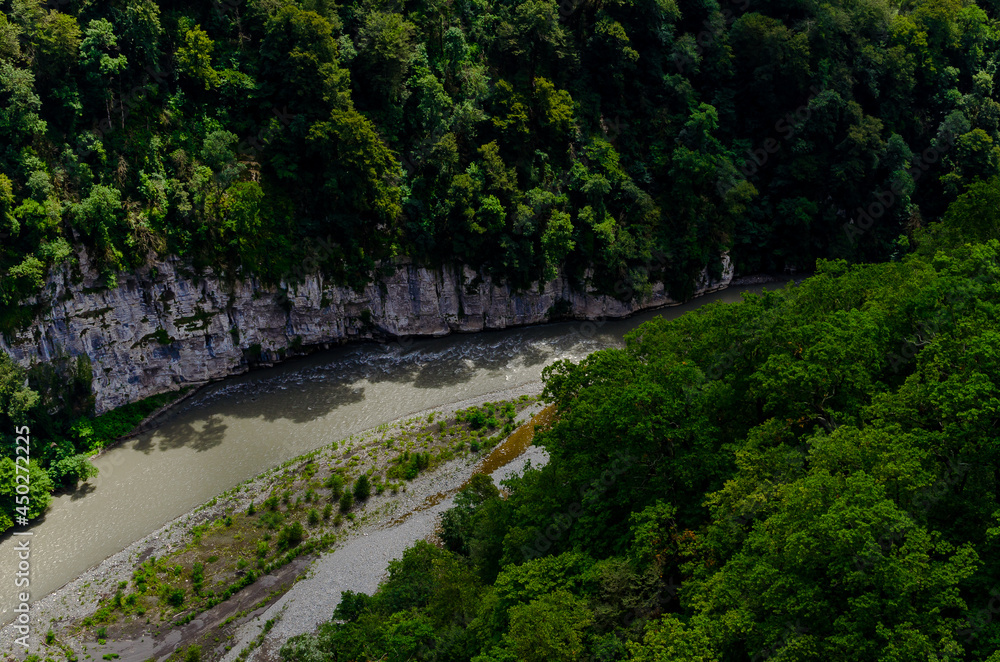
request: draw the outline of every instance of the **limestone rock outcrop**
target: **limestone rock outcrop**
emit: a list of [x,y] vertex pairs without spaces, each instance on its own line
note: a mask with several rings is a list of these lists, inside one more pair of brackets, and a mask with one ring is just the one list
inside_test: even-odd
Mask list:
[[[254,363],[275,361],[302,348],[363,339],[443,335],[547,322],[556,311],[563,317],[589,319],[625,317],[640,310],[674,303],[659,284],[645,300],[626,302],[575,287],[564,275],[520,293],[470,268],[425,268],[399,259],[391,275],[369,284],[362,292],[325,283],[321,276],[311,276],[287,291],[251,279],[230,284],[210,273],[193,276],[178,258],[151,263],[134,273],[120,275],[116,288],[100,288],[100,277],[83,253],[75,266],[59,268],[49,277],[43,298],[45,310],[28,329],[0,340],[0,348],[24,366],[62,356],[89,355],[92,364],[98,413],[148,396],[244,372]],[[723,288],[732,280],[732,267],[726,257],[722,279],[716,281],[703,274],[696,294]]]

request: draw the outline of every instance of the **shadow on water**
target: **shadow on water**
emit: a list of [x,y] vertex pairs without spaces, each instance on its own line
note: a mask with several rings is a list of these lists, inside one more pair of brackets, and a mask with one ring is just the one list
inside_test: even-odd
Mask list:
[[68,495],[71,501],[75,502],[85,498],[96,490],[96,486],[92,483],[86,482],[84,483],[79,483],[75,489],[71,490],[67,490],[64,494]]
[[[548,325],[544,336],[537,333],[486,332],[474,335],[458,335],[440,339],[407,340],[402,343],[356,345],[327,350],[277,366],[258,370],[210,385],[176,409],[164,415],[158,423],[158,429],[170,427],[170,440],[157,435],[155,430],[142,436],[134,448],[145,453],[188,446],[202,451],[220,443],[226,426],[212,419],[219,415],[272,422],[283,420],[292,423],[307,423],[324,417],[341,407],[363,401],[366,396],[366,385],[399,384],[427,390],[448,390],[471,382],[482,374],[500,375],[514,367],[529,368],[545,363],[558,350],[565,349],[555,344],[565,324]],[[199,428],[199,419],[206,422]]]
[[[205,419],[199,429],[194,423],[188,423],[171,427],[170,436],[156,435],[155,430],[140,437],[133,449],[148,454],[156,450],[165,451],[184,447],[188,447],[199,452],[204,452],[222,443],[225,437],[225,433],[228,428],[220,415],[214,414]],[[154,441],[157,437],[159,442],[154,449]]]

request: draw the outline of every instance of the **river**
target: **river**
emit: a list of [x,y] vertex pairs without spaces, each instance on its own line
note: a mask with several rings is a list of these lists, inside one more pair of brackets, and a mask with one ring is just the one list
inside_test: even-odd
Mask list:
[[[51,593],[101,561],[214,496],[289,459],[352,434],[426,410],[539,381],[544,367],[561,358],[577,360],[598,349],[621,345],[624,334],[657,315],[672,318],[713,301],[738,301],[742,291],[758,292],[765,286],[751,286],[719,291],[678,306],[646,312],[625,320],[598,322],[570,322],[380,345],[372,343],[343,346],[211,384],[177,407],[160,426],[112,449],[95,460],[100,475],[75,493],[57,496],[45,517],[31,527],[31,597],[33,601]],[[15,539],[8,535],[0,544],[0,623],[11,620],[14,598]]]

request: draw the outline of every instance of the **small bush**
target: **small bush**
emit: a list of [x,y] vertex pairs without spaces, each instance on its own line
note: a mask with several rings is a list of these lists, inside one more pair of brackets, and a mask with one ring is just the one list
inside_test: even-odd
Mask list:
[[236,568],[238,570],[242,570],[244,569],[248,566],[248,562],[243,558],[241,557],[237,559]]
[[273,530],[278,528],[284,522],[284,517],[280,512],[274,511],[267,511],[261,515],[260,522],[269,529]]
[[277,511],[279,502],[277,496],[272,496],[265,500],[264,505],[265,509],[271,511]]
[[163,597],[167,603],[169,605],[175,608],[178,608],[182,606],[185,598],[183,589],[164,587]]
[[196,645],[190,645],[186,650],[184,657],[184,662],[200,662],[201,656],[201,650],[200,646]]
[[300,522],[295,521],[285,526],[278,535],[277,542],[279,549],[283,549],[297,546],[305,538],[305,532]]
[[340,499],[339,506],[341,513],[346,513],[350,511],[354,504],[354,498],[352,493],[345,491],[342,495]]
[[322,516],[324,520],[328,520],[331,517],[333,508],[332,504],[327,503],[323,510]]
[[472,430],[477,430],[481,428],[485,425],[487,418],[486,413],[479,409],[474,408],[466,413],[466,418]]
[[246,514],[249,516],[253,516],[256,512],[256,509],[254,504],[251,500]]
[[258,557],[262,558],[266,556],[269,550],[269,546],[265,540],[261,540],[257,542],[256,553]]
[[191,576],[193,587],[196,594],[201,592],[201,588],[204,580],[204,565],[200,562],[196,562],[193,566]]
[[370,497],[371,491],[371,484],[367,474],[362,474],[355,483],[353,493],[356,500],[360,502],[366,501]]
[[310,526],[314,526],[318,525],[321,520],[320,512],[315,508],[311,508],[308,512],[307,517],[307,521]]
[[331,500],[339,500],[343,491],[344,482],[342,477],[340,474],[334,473],[325,481],[325,486],[331,489]]

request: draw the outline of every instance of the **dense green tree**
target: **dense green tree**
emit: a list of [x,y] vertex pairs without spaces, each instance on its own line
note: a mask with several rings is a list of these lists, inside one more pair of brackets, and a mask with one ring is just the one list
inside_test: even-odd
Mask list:
[[207,33],[197,25],[185,32],[183,38],[185,45],[177,49],[176,56],[180,71],[204,87],[206,91],[218,84],[218,74],[212,67],[212,56],[214,48],[214,42],[209,37]]
[[125,70],[127,63],[127,58],[119,53],[118,41],[111,22],[105,19],[94,19],[89,22],[83,32],[84,36],[80,44],[80,63],[89,82],[96,88],[102,86],[107,79],[111,79]]
[[[527,662],[558,661],[578,660],[583,651],[584,632],[593,619],[584,601],[566,591],[555,591],[524,605],[518,605],[510,609],[510,625],[505,647],[519,659]],[[474,658],[478,662],[486,662],[497,658],[489,654]],[[503,652],[498,659],[506,659]]]
[[370,480],[366,474],[362,474],[355,482],[353,489],[354,498],[359,502],[364,502],[371,496],[371,484]]
[[1000,238],[1000,177],[994,177],[988,180],[974,183],[950,205],[940,231],[957,240],[971,240],[982,241],[994,238]]
[[[50,504],[53,484],[46,471],[34,460],[29,463],[27,474],[23,473],[16,468],[14,459],[7,457],[0,459],[0,527],[7,529],[3,525],[5,516],[11,518],[7,520],[8,527],[15,516],[15,509],[20,502],[16,498],[21,494],[16,488],[17,484],[28,485],[26,518],[33,519],[43,514]],[[27,482],[21,482],[16,479],[19,474],[23,478],[27,478]]]

